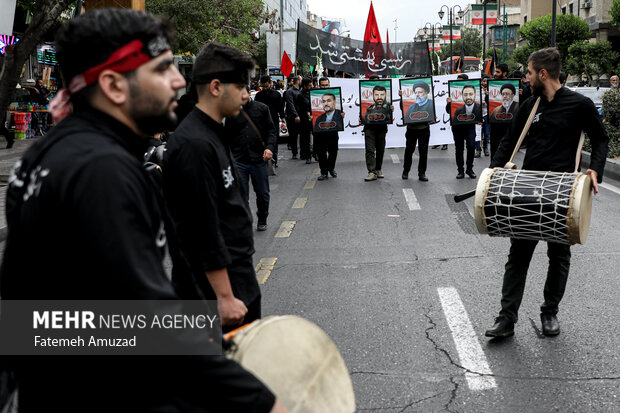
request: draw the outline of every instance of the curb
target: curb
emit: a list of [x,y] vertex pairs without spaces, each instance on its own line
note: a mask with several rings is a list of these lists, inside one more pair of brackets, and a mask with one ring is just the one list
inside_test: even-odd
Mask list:
[[[616,180],[620,180],[620,162],[609,158],[607,158],[604,170],[604,177],[610,178]],[[585,171],[589,166],[591,158],[590,152],[582,151],[582,155],[580,165]]]

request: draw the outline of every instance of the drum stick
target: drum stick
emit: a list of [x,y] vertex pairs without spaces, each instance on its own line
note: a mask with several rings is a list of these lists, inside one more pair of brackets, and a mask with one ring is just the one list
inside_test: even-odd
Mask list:
[[465,200],[475,195],[476,191],[477,190],[473,190],[462,194],[458,194],[454,196],[454,201],[457,203]]

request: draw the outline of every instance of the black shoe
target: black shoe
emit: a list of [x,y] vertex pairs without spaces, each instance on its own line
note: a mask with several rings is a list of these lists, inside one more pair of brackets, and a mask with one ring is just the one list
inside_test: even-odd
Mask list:
[[408,178],[408,174],[407,172],[403,172],[402,174],[402,178],[403,180],[407,180]]
[[329,175],[330,173],[333,178],[337,178],[338,175],[336,171],[335,170],[331,170],[330,172],[329,170]]
[[318,162],[318,155],[316,154],[314,154],[313,157],[315,160],[316,161]]
[[475,173],[474,174],[473,170],[467,170],[466,173],[471,179],[476,179],[477,177]]
[[324,174],[321,174],[317,179],[317,180],[322,181],[322,180],[326,180],[328,179],[328,175]]
[[258,223],[257,226],[257,231],[266,231],[267,229],[267,224],[265,223]]
[[434,145],[430,148],[432,149],[436,149],[440,147],[440,145]]
[[540,317],[541,317],[542,329],[543,335],[548,336],[555,336],[560,333],[560,329],[559,322],[555,314],[542,313]]
[[484,154],[485,156],[489,156],[489,152],[488,148],[484,148]]
[[312,162],[313,161],[309,158],[307,158],[305,163],[307,164],[311,164]]
[[481,156],[481,150],[477,149],[476,148],[474,157],[476,158],[480,158]]
[[500,316],[495,319],[495,322],[491,329],[486,330],[485,335],[487,337],[498,337],[502,338],[507,337],[514,335],[514,322],[504,316]]
[[459,173],[458,171],[458,175],[457,173],[456,179],[464,179],[464,175],[465,176],[463,172],[461,170]]
[[426,182],[428,181],[428,179],[425,174],[419,174],[419,181]]
[[448,149],[448,145],[446,144],[442,145],[441,151],[442,150],[446,150]]

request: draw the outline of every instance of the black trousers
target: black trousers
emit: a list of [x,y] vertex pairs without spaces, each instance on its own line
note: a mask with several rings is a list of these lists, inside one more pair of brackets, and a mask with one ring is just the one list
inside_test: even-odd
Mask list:
[[310,141],[312,125],[304,122],[300,124],[299,135],[300,146],[299,150],[300,152],[300,159],[310,159],[311,157],[310,145]]
[[373,172],[377,170],[381,170],[386,143],[386,131],[381,131],[370,129],[364,129],[365,143],[365,157],[368,171]]
[[475,143],[476,133],[475,127],[472,124],[471,127],[453,127],[452,130],[455,143],[455,156],[458,172],[464,172],[464,164],[463,153],[466,145],[467,149],[467,158],[466,162],[467,170],[473,170],[474,157],[476,142]]
[[510,124],[496,123],[490,123],[490,149],[491,161],[499,146],[501,140],[510,127]]
[[322,133],[313,133],[314,141],[313,149],[318,158],[321,174],[326,175],[329,171],[333,171],[335,168],[338,150],[338,143],[339,137],[337,132],[326,132]]
[[417,144],[418,146],[419,157],[418,170],[418,174],[421,175],[425,174],[427,167],[428,148],[430,136],[430,128],[421,129],[416,129],[408,128],[405,135],[406,141],[406,145],[404,157],[404,172],[409,173],[412,166],[412,158]]
[[293,156],[296,156],[298,153],[298,139],[300,131],[300,123],[295,122],[294,118],[286,118],[287,126],[289,137],[289,142]]
[[[500,315],[506,316],[514,322],[518,321],[518,312],[523,296],[528,268],[538,241],[512,239],[508,261],[505,266],[503,283]],[[541,313],[557,314],[559,304],[564,294],[569,272],[571,254],[569,245],[547,242],[547,254],[549,261],[547,276],[544,288],[544,302],[541,307]]]

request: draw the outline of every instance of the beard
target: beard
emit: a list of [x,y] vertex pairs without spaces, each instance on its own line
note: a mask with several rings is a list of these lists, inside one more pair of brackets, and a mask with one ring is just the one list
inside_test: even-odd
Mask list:
[[544,87],[542,83],[538,78],[537,74],[536,77],[531,78],[530,81],[530,87],[533,95],[537,96],[541,96],[542,95],[544,91]]
[[169,109],[170,105],[175,99],[173,96],[169,101],[164,103],[163,99],[159,99],[140,89],[135,82],[130,82],[130,100],[129,117],[135,121],[140,131],[148,135],[151,135],[173,129],[177,123],[177,117],[175,113]]

